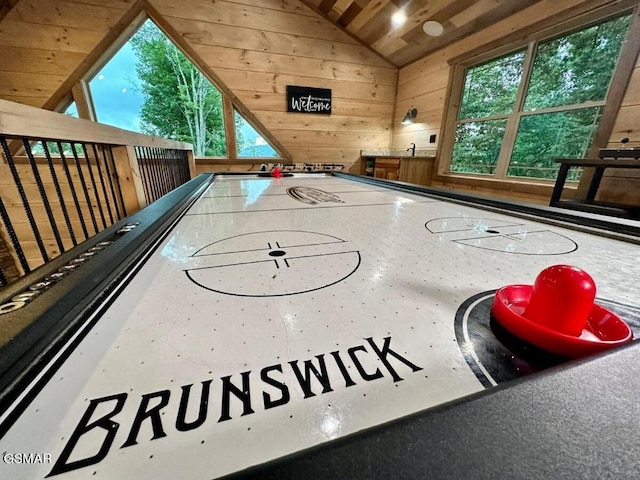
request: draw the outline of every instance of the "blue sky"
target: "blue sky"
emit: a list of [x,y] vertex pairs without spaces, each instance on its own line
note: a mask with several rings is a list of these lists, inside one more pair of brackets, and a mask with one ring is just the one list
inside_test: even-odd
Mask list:
[[97,117],[99,122],[138,132],[140,131],[139,111],[144,99],[138,88],[139,82],[135,69],[137,58],[131,46],[127,42],[105,66],[89,83]]
[[[140,132],[140,120],[139,115],[141,107],[144,102],[144,98],[139,88],[140,83],[136,71],[137,57],[130,43],[126,43],[93,78],[89,83],[96,115],[99,122],[132,131]],[[245,139],[254,144],[258,134],[245,120],[241,125],[240,129]],[[262,145],[261,150],[268,148]]]

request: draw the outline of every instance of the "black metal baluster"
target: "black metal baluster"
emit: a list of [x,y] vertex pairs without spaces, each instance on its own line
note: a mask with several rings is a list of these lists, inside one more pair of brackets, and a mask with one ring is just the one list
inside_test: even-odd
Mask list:
[[178,175],[180,166],[178,160],[175,155],[173,149],[167,152],[168,159],[169,157],[171,169],[170,170],[172,178],[173,188],[177,188],[180,184],[179,177]]
[[[30,273],[31,271],[21,245],[14,229],[7,211],[1,197],[0,198],[0,217],[3,222],[13,248],[25,274]],[[35,237],[39,239],[39,234]]]
[[147,184],[148,194],[147,199],[148,203],[152,203],[154,196],[153,181],[151,175],[150,164],[150,160],[147,154],[147,147],[141,147],[141,158],[144,162],[145,177],[147,180]]
[[[44,185],[42,182],[36,161],[31,150],[31,146],[26,138],[23,138],[22,141],[33,174],[43,206],[49,220],[49,224],[61,254],[64,250],[64,246],[60,237],[60,233],[51,209],[51,205],[44,189]],[[49,261],[48,254],[44,262]],[[40,239],[40,243],[42,243],[42,239]]]
[[165,194],[169,192],[173,189],[171,176],[170,173],[170,163],[168,160],[166,153],[166,149],[159,149],[158,152],[159,158],[161,159],[163,170],[165,189]]
[[149,158],[146,154],[146,149],[143,147],[140,148],[141,156],[141,162],[143,162],[144,169],[143,167],[144,174],[146,191],[147,203],[151,203],[153,198],[153,193],[150,172]]
[[157,149],[151,147],[150,152],[153,159],[155,178],[155,182],[157,186],[157,195],[155,200],[159,199],[160,197],[164,195],[163,188],[162,179],[160,171],[160,163],[158,159],[157,153]]
[[166,156],[166,149],[158,149],[158,155],[160,159],[162,167],[163,177],[165,187],[164,194],[169,193],[172,189],[171,179],[169,174],[170,170],[169,171],[170,166]]
[[169,156],[171,160],[174,188],[180,187],[180,178],[179,174],[180,168],[180,162],[174,150],[169,150]]
[[178,154],[180,158],[181,162],[181,168],[182,180],[181,184],[185,183],[190,179],[189,160],[187,152],[181,150]]
[[161,169],[160,168],[161,176],[161,180],[163,187],[163,195],[167,194],[170,190],[169,179],[167,173],[167,168],[164,156],[164,150],[160,148],[156,149],[156,154],[158,158]]
[[153,201],[157,200],[161,195],[160,191],[159,177],[157,173],[157,167],[155,157],[153,153],[153,148],[147,147],[148,152],[148,156],[150,163],[150,170],[152,181],[151,185],[153,186],[154,194]]
[[146,202],[150,204],[149,197],[150,199],[149,191],[149,187],[147,178],[146,173],[146,168],[145,161],[143,157],[143,153],[141,147],[136,146],[134,149],[136,157],[139,170],[143,185]]
[[66,206],[65,200],[62,194],[59,181],[54,167],[53,162],[47,142],[42,141],[42,143],[49,168],[50,172],[59,201],[60,205],[70,237],[74,246],[78,245],[76,239],[68,212]]
[[121,186],[119,180],[119,176],[117,172],[116,162],[113,153],[113,149],[111,145],[107,146],[112,167],[113,174],[115,179],[117,193],[118,193],[120,203],[122,210],[122,215],[121,219],[127,216],[128,214],[126,210],[125,203],[122,192]]
[[183,178],[182,183],[185,183],[190,180],[191,176],[189,162],[189,157],[187,153],[183,151],[179,153],[179,154],[181,158],[182,169],[183,173]]
[[109,166],[109,158],[107,155],[107,150],[111,150],[109,145],[102,145],[102,152],[105,169],[108,182],[111,194],[111,198],[113,199],[116,218],[118,220],[122,218],[119,206],[118,198],[117,198],[113,182],[116,175],[115,169],[114,167],[113,172]]
[[187,183],[190,179],[191,181],[191,170],[189,162],[189,155],[188,153],[183,151],[179,154],[182,156],[182,167],[184,170],[184,177],[182,183]]
[[[80,180],[81,185],[83,189],[84,195],[93,225],[94,229],[94,233],[97,234],[99,231],[96,218],[94,213],[86,183],[84,175],[82,171],[80,160],[77,153],[76,148],[76,143],[71,143],[72,152]],[[86,158],[86,149],[83,144],[82,147]]]
[[152,202],[152,193],[150,180],[148,168],[148,161],[144,147],[138,147],[139,153],[139,166],[140,166],[145,185],[145,194],[148,204]]
[[[75,188],[70,172],[65,155],[64,156],[62,142],[58,141],[57,144],[58,150],[61,158],[62,164],[71,192],[74,203],[81,225],[84,234],[85,240],[89,238],[89,236],[84,218],[81,209]],[[73,150],[74,146],[70,143],[70,145]]]
[[179,165],[178,160],[175,155],[173,150],[169,150],[166,155],[170,163],[170,169],[172,181],[172,187],[173,189],[177,188],[180,184],[178,174]]
[[[96,197],[98,209],[102,220],[103,228],[107,227],[106,221],[99,194],[95,179],[91,165],[90,156],[87,150],[86,144],[82,142],[82,146],[87,164],[90,177],[93,187],[94,192],[94,196]],[[99,231],[97,229],[96,233]]]
[[[32,170],[45,210],[57,244],[61,254],[65,251],[60,235],[48,197],[45,190],[44,185],[40,176],[39,171],[28,140],[23,137],[23,143],[27,157],[31,166]],[[44,140],[40,141],[44,144]]]
[[114,222],[114,218],[112,213],[111,204],[108,195],[101,166],[100,165],[100,157],[98,153],[97,145],[93,142],[92,147],[95,156],[97,169],[100,182],[104,196],[106,206],[110,221],[111,226]]

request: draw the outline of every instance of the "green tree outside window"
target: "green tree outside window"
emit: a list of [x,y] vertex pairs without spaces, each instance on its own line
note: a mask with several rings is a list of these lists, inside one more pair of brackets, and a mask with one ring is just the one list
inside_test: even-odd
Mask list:
[[[502,169],[505,176],[550,179],[556,178],[558,167],[554,158],[581,158],[585,156],[596,133],[611,80],[630,21],[627,15],[557,38],[536,44],[526,52],[520,51],[467,69],[457,121],[450,172],[494,175]],[[527,55],[531,55],[530,68],[526,71]],[[509,124],[513,125],[514,134],[507,135]],[[570,180],[578,180],[581,172],[577,171]]]

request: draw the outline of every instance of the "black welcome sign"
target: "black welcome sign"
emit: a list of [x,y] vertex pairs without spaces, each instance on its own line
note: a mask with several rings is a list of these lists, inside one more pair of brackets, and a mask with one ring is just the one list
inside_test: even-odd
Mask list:
[[330,89],[297,86],[287,85],[287,112],[326,114],[331,114],[331,106],[332,102]]

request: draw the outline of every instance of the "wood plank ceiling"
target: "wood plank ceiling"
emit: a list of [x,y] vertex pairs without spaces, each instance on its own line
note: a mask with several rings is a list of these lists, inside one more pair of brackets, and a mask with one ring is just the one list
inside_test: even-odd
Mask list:
[[[301,0],[308,6],[368,46],[397,67],[402,67],[437,50],[504,19],[541,0],[349,0]],[[428,36],[422,26],[428,21],[440,23],[444,28],[440,36]],[[401,9],[407,17],[403,26],[393,27],[391,17]]]

